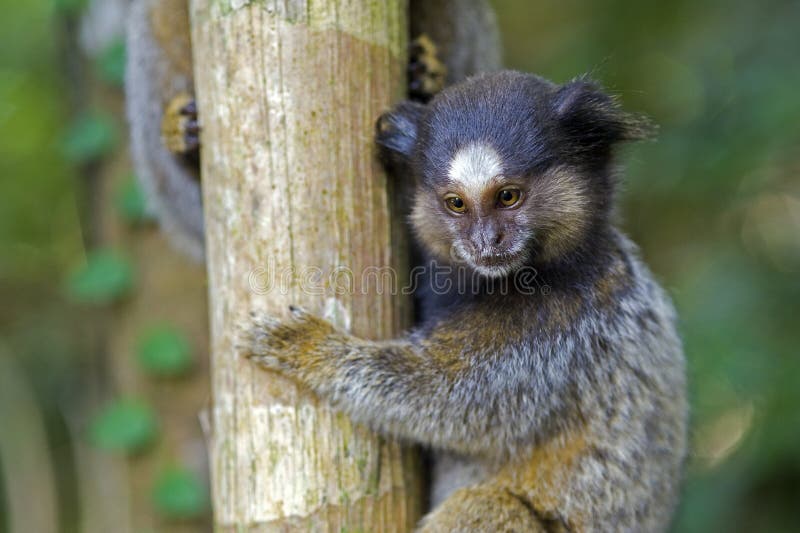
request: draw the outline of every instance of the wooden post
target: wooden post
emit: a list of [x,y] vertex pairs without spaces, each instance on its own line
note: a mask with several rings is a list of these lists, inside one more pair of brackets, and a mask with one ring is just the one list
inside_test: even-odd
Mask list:
[[403,94],[407,26],[403,0],[281,0],[191,0],[192,34],[197,101],[202,123],[202,164],[210,298],[213,403],[211,455],[213,501],[216,526],[223,530],[404,531],[412,528],[420,515],[420,493],[414,455],[394,442],[386,442],[328,408],[292,382],[258,369],[234,352],[236,327],[248,323],[248,312],[257,308],[285,317],[288,304],[300,304],[363,337],[390,337],[408,323],[409,303],[390,291],[364,293],[361,281],[371,268],[393,267],[403,273],[405,256],[395,238],[400,217],[393,214],[386,178],[375,158],[372,139],[375,119]]

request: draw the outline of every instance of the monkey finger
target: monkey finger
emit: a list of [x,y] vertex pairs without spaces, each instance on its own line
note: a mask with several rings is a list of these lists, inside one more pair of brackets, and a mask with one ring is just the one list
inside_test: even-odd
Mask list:
[[280,371],[288,369],[286,365],[284,359],[270,355],[260,355],[251,357],[250,360],[254,362],[258,365],[262,367],[267,369]]
[[198,149],[200,145],[200,140],[198,134],[187,134],[184,139],[185,144],[187,151],[190,151]]
[[260,311],[251,311],[250,314],[251,322],[255,328],[267,330],[276,328],[282,324],[280,320],[270,315]]
[[290,305],[289,310],[291,314],[294,318],[299,320],[303,319],[307,319],[312,315],[303,308],[299,306],[294,305]]
[[197,109],[196,102],[193,98],[190,101],[180,108],[179,113],[183,115],[192,116],[197,116]]
[[184,126],[184,130],[186,134],[197,134],[200,130],[199,122],[195,119],[190,119],[185,122]]

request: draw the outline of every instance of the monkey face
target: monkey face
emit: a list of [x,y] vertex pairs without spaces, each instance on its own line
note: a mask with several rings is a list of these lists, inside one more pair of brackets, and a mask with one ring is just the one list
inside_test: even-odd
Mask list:
[[479,76],[444,90],[426,106],[405,101],[378,121],[377,139],[385,158],[416,174],[418,184],[411,219],[418,240],[437,258],[461,260],[482,274],[494,277],[506,275],[530,261],[551,261],[578,247],[592,225],[604,222],[613,200],[612,149],[619,142],[643,137],[648,131],[646,122],[621,110],[614,99],[601,92],[595,84],[580,79],[560,86],[536,76],[507,71]]
[[457,151],[449,165],[447,179],[418,188],[410,220],[419,240],[433,255],[445,260],[465,264],[481,274],[490,277],[507,276],[532,260],[547,260],[558,256],[574,248],[583,236],[590,220],[590,198],[583,178],[578,170],[565,167],[556,167],[528,175],[506,175],[500,156],[491,145],[477,142],[468,144]]
[[528,191],[523,180],[510,179],[505,176],[499,154],[491,145],[475,142],[464,146],[455,153],[447,170],[448,174],[446,179],[419,190],[412,214],[412,224],[423,243],[433,243],[432,252],[440,254],[446,250],[452,260],[465,263],[480,273],[492,277],[506,275],[524,264],[527,257],[528,246],[531,236],[526,205]]

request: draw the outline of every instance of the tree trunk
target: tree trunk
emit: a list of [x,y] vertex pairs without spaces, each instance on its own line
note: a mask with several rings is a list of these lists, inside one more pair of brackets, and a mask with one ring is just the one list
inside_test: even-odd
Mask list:
[[216,525],[223,530],[253,528],[261,530],[366,531],[403,531],[412,528],[420,515],[420,492],[415,455],[395,442],[383,440],[338,414],[290,381],[260,370],[235,354],[236,326],[248,324],[248,311],[261,308],[285,318],[288,304],[300,304],[365,338],[394,336],[408,321],[410,304],[387,286],[380,292],[372,282],[395,279],[397,272],[405,273],[405,255],[398,236],[399,216],[392,212],[393,197],[372,149],[373,124],[380,113],[403,94],[406,36],[405,3],[399,0],[303,1],[191,0],[196,93],[203,129],[202,161],[212,338],[213,435],[211,445],[212,493]]

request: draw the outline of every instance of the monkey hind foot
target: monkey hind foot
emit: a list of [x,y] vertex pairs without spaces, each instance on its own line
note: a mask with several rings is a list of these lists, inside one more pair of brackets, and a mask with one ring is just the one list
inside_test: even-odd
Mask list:
[[164,111],[161,124],[161,131],[162,141],[169,151],[178,155],[186,156],[191,159],[196,159],[200,144],[196,105],[193,96],[187,93],[180,93],[171,99]]
[[409,96],[413,99],[423,102],[430,100],[433,96],[444,88],[447,76],[447,68],[438,55],[438,50],[435,44],[426,34],[422,34],[411,42],[409,52],[408,79]]
[[477,485],[457,490],[422,520],[416,533],[439,533],[472,532],[502,533],[519,532],[543,533],[551,530],[536,515],[535,511],[524,501],[507,490],[500,487],[485,485]]

